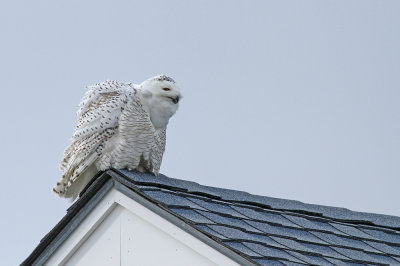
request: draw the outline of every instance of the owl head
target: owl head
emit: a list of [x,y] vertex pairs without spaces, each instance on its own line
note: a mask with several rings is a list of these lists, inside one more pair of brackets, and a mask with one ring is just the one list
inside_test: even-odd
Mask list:
[[139,85],[138,88],[141,92],[142,98],[142,102],[146,110],[150,114],[150,118],[155,128],[164,128],[167,126],[169,119],[178,109],[180,100],[182,99],[182,95],[179,88],[176,83],[173,79],[165,75],[159,75],[154,77],[153,77],[146,80]]

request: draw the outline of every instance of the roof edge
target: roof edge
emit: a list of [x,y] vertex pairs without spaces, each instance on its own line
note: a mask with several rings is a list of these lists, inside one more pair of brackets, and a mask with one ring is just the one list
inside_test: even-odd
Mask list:
[[131,182],[140,185],[156,186],[180,192],[186,192],[208,197],[212,199],[244,204],[258,208],[264,208],[279,211],[288,211],[302,215],[312,216],[316,218],[329,219],[340,222],[356,224],[368,226],[374,226],[385,229],[400,231],[400,217],[390,215],[371,213],[353,211],[346,208],[326,206],[306,203],[294,200],[289,200],[251,194],[246,192],[228,189],[206,186],[201,185],[195,182],[172,178],[166,176],[162,174],[155,176],[150,174],[146,174],[134,171],[121,170],[112,168],[106,172],[113,172],[126,178]]

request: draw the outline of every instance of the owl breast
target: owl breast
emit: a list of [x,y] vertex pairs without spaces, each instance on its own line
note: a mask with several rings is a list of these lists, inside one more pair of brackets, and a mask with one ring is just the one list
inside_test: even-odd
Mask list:
[[165,148],[165,130],[155,130],[147,112],[142,108],[141,104],[136,101],[132,101],[126,108],[121,116],[119,125],[114,135],[107,142],[100,158],[96,165],[99,170],[105,170],[111,167],[119,169],[127,169],[131,170],[135,169],[142,170],[144,169],[149,172],[158,173]]

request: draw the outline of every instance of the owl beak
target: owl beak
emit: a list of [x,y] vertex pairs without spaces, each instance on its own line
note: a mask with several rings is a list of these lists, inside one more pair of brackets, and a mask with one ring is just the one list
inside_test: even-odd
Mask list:
[[174,104],[177,104],[178,103],[180,98],[179,97],[178,95],[177,97],[173,98],[171,98]]

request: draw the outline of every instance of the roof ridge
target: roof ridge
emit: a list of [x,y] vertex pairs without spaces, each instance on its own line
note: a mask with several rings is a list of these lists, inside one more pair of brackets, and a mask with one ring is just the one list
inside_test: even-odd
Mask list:
[[179,179],[171,178],[161,174],[156,176],[135,171],[131,172],[126,170],[120,170],[112,168],[108,172],[117,174],[116,176],[122,176],[137,184],[143,186],[154,186],[178,192],[188,193],[205,197],[211,200],[217,200],[232,203],[244,204],[253,207],[278,211],[293,212],[294,214],[307,215],[308,217],[323,218],[327,218],[336,222],[369,226],[375,226],[384,229],[394,230],[398,233],[400,230],[400,217],[390,215],[370,213],[353,211],[346,208],[309,204],[294,200],[276,198],[251,194],[247,192],[229,189],[201,185],[195,182]]

